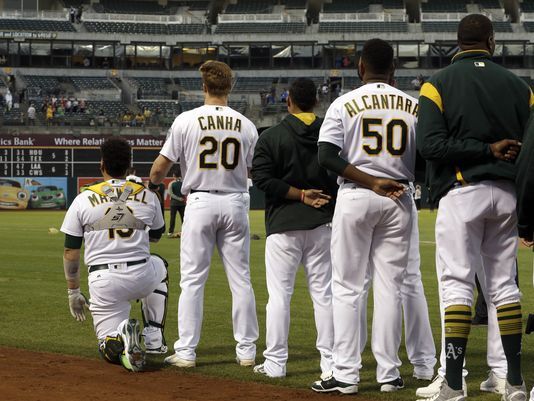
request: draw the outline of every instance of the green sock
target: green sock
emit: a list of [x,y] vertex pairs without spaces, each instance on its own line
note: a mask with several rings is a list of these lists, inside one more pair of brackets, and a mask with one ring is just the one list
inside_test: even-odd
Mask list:
[[508,368],[507,379],[511,385],[521,385],[523,382],[521,371],[521,352],[522,330],[522,325],[521,304],[518,302],[497,307],[497,314],[499,326],[504,352],[506,356]]
[[445,328],[446,376],[446,379],[449,387],[455,390],[462,390],[462,373],[468,337],[471,325],[471,308],[466,305],[451,305],[445,309],[445,320],[444,324]]

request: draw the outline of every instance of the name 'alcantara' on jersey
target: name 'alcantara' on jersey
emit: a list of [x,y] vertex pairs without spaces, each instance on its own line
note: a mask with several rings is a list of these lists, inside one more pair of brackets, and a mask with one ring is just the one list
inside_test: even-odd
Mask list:
[[348,114],[351,118],[366,110],[371,110],[394,109],[407,112],[417,117],[418,109],[418,103],[414,102],[410,99],[401,95],[389,93],[390,94],[366,94],[354,98],[343,104]]

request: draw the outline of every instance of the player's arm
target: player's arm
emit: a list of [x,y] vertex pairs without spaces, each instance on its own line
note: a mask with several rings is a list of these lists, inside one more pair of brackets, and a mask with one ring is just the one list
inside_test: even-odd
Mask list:
[[372,190],[377,194],[388,197],[392,199],[397,199],[404,193],[405,187],[401,184],[391,179],[379,178],[373,176],[362,171],[339,156],[341,148],[329,142],[318,142],[319,149],[318,153],[319,165],[326,169],[332,171],[342,177],[364,187]]
[[85,297],[80,290],[80,251],[83,239],[83,237],[77,237],[66,234],[65,239],[65,245],[63,257],[63,262],[65,277],[67,282],[69,306],[71,314],[76,320],[81,322],[85,320],[85,309],[88,305]]
[[519,152],[520,143],[513,139],[506,139],[490,144],[472,138],[464,139],[453,138],[449,134],[443,111],[443,102],[437,86],[429,81],[422,86],[419,101],[419,115],[416,133],[417,148],[425,160],[439,160],[444,162],[459,163],[467,160],[474,161],[489,161],[495,159],[509,161],[514,160]]
[[534,112],[532,112],[524,137],[524,140],[521,152],[517,161],[517,165],[518,169],[516,179],[517,203],[518,225],[519,236],[525,240],[528,245],[532,245],[534,229],[534,191],[531,189],[534,188]]
[[156,159],[153,164],[151,168],[150,175],[150,183],[157,185],[159,185],[167,175],[174,163],[169,159],[167,157],[160,154]]
[[252,179],[255,186],[273,198],[287,199],[301,202],[307,205],[318,208],[329,202],[330,196],[322,193],[322,190],[312,189],[300,189],[295,187],[276,177],[276,167],[281,161],[275,158],[269,146],[268,137],[263,137],[258,140],[255,148],[251,171],[252,175]]
[[165,230],[165,223],[163,219],[163,214],[161,208],[162,206],[157,195],[153,192],[152,204],[153,212],[153,219],[152,224],[149,224],[150,228],[148,233],[150,242],[158,242],[162,236]]

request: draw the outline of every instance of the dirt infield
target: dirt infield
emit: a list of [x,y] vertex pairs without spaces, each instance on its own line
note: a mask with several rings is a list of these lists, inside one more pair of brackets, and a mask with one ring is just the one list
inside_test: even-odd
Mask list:
[[[146,372],[136,374],[128,372],[118,366],[113,366],[102,361],[57,354],[33,352],[17,349],[0,347],[0,400],[5,401],[125,401],[195,401],[266,400],[279,401],[286,400],[296,401],[301,400],[312,401],[317,400],[328,401],[347,400],[351,397],[317,394],[309,390],[291,389],[256,383],[234,381],[191,374],[174,369]],[[366,401],[359,396],[359,401]]]

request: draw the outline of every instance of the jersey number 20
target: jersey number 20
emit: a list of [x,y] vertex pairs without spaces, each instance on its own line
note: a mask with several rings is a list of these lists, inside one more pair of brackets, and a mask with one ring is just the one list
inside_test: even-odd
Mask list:
[[[218,169],[218,161],[208,161],[210,156],[214,155],[220,147],[220,163],[226,170],[232,170],[236,168],[239,162],[240,148],[240,141],[236,138],[230,137],[226,138],[220,142],[214,137],[210,136],[205,136],[200,140],[200,144],[205,148],[199,155],[199,167],[203,169]],[[229,149],[233,147],[233,152]]]
[[[408,136],[408,127],[405,121],[398,119],[391,119],[386,125],[386,149],[391,155],[398,156],[403,155],[406,149]],[[367,144],[363,145],[364,151],[370,155],[377,156],[383,151],[383,134],[384,130],[383,125],[383,120],[376,118],[364,118],[362,121],[362,136],[365,138],[375,138],[375,146],[373,147]],[[395,137],[397,132],[400,132],[400,142],[395,142]],[[380,132],[373,127],[380,126]]]

